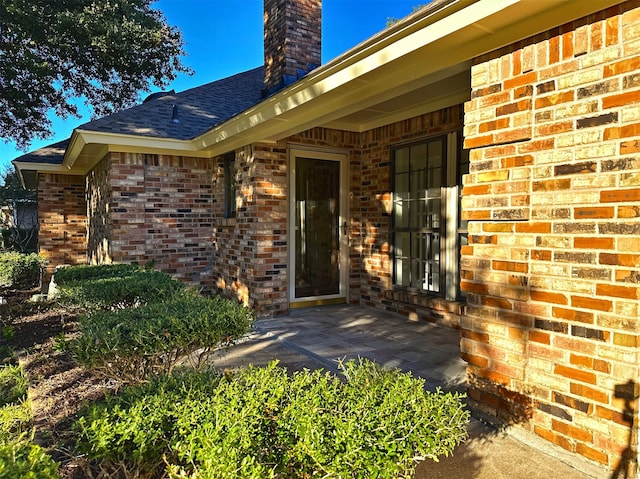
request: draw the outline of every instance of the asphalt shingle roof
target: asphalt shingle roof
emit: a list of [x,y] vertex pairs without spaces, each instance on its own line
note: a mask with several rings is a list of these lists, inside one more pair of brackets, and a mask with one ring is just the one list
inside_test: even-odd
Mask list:
[[[141,104],[84,124],[78,127],[79,130],[114,133],[157,138],[165,138],[181,140],[189,140],[207,132],[216,126],[261,102],[264,76],[264,67],[259,67],[248,71],[240,73],[181,92],[157,95],[152,99]],[[61,164],[69,139],[44,147],[17,158],[18,162]]]
[[[81,125],[78,129],[83,130],[135,135],[149,137],[188,140],[198,136],[247,109],[259,103],[262,99],[264,68],[260,67],[175,94],[167,94],[133,107]],[[176,112],[178,122],[174,122],[174,104]]]
[[54,165],[62,163],[65,152],[69,142],[69,138],[31,152],[17,158],[13,161],[50,164]]

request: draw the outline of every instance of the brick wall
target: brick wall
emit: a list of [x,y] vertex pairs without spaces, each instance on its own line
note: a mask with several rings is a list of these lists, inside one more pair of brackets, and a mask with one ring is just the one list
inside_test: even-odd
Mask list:
[[[211,160],[185,157],[114,153],[100,162],[88,176],[88,207],[90,214],[90,248],[89,257],[92,262],[145,262],[153,260],[156,267],[186,282],[210,289],[214,286],[211,271],[212,248],[211,243],[213,221],[212,192],[212,180],[213,172]],[[106,201],[110,202],[107,212]]]
[[279,315],[288,312],[288,303],[286,282],[287,246],[287,199],[286,150],[279,145],[258,144],[253,146],[253,155],[249,168],[245,170],[249,175],[247,182],[243,182],[241,193],[242,204],[239,213],[250,229],[249,236],[254,253],[254,257],[249,274],[248,286],[253,300],[252,305],[260,314]]
[[40,173],[38,178],[39,252],[46,256],[49,262],[48,269],[49,274],[59,264],[82,264],[86,262],[87,223],[85,201],[85,180],[83,176],[74,176]]
[[394,291],[391,284],[392,266],[390,243],[391,179],[390,151],[393,145],[462,128],[462,108],[457,106],[359,134],[352,132],[315,128],[285,139],[275,144],[259,144],[236,151],[238,211],[235,218],[224,218],[224,202],[223,159],[218,157],[214,183],[214,239],[215,259],[213,267],[218,288],[255,308],[262,317],[288,313],[288,235],[287,215],[288,203],[287,146],[291,144],[302,147],[338,149],[349,152],[349,221],[349,302],[381,308],[407,316],[457,326],[460,321],[461,305],[424,295],[415,295]]
[[212,268],[216,288],[224,294],[233,297],[255,309],[258,316],[273,316],[286,314],[288,310],[287,281],[287,189],[287,167],[286,148],[272,144],[257,144],[235,151],[235,158],[237,191],[236,196],[236,217],[224,218],[224,164],[222,158],[218,158],[214,179],[213,193],[215,198],[214,205],[213,244],[214,252]]
[[[462,354],[468,361],[471,397],[482,402],[485,411],[506,421],[519,423],[539,436],[599,464],[615,468],[626,446],[637,447],[637,436],[630,435],[630,417],[625,414],[625,397],[637,396],[640,355],[640,253],[640,45],[640,2],[633,1],[537,36],[512,47],[476,59],[472,71],[472,98],[465,106],[465,146],[471,149],[471,171],[465,180],[463,211],[469,221],[469,245],[463,252],[463,288],[468,291],[468,314],[463,320]],[[629,403],[637,412],[637,400]]]
[[108,264],[113,262],[111,247],[112,241],[112,224],[110,211],[111,207],[111,186],[109,177],[111,164],[110,155],[106,155],[87,175],[87,182],[86,207],[88,222],[87,259],[89,264]]

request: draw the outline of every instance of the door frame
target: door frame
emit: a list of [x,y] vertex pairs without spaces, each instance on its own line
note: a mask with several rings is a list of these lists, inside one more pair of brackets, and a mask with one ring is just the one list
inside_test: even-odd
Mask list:
[[[288,190],[288,243],[289,247],[288,288],[289,308],[295,308],[327,304],[347,303],[349,280],[349,151],[334,149],[322,149],[299,145],[290,145],[288,151],[288,169],[289,173]],[[338,294],[295,298],[295,272],[296,236],[295,232],[296,222],[295,214],[296,208],[295,186],[296,178],[296,157],[302,157],[310,159],[336,161],[340,163],[340,182],[339,193],[340,197],[339,220],[339,277],[340,285]]]

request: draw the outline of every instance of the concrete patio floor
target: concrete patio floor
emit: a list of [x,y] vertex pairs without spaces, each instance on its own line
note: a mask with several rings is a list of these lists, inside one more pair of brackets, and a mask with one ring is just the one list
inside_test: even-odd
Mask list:
[[[371,359],[385,366],[407,371],[426,380],[425,387],[432,391],[439,387],[447,390],[466,391],[466,363],[459,358],[459,331],[421,321],[414,321],[386,312],[364,307],[342,305],[307,308],[293,311],[289,316],[259,320],[253,333],[246,340],[214,355],[215,367],[233,369],[250,365],[264,365],[275,359],[290,370],[321,368],[337,372],[338,361],[359,357]],[[513,427],[499,432],[474,418],[468,426],[469,439],[457,448],[453,455],[438,462],[426,461],[417,466],[415,479],[504,479],[508,478],[537,479],[608,479],[612,474]]]

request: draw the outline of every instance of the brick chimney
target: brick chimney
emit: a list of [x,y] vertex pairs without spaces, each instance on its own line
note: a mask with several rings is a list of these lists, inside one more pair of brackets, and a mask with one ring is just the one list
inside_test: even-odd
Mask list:
[[265,65],[264,96],[267,96],[294,82],[321,64],[321,0],[264,0],[264,55]]

